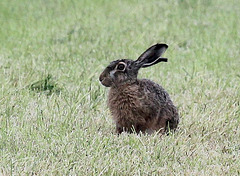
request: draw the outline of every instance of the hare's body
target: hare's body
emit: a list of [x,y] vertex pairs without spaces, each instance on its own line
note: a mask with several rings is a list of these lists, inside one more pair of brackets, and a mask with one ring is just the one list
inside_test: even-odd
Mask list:
[[147,133],[155,131],[165,132],[168,128],[172,129],[176,129],[179,119],[179,117],[176,108],[173,104],[168,94],[162,87],[155,83],[149,80],[144,79],[142,80],[136,80],[136,82],[123,84],[118,87],[114,87],[110,88],[108,100],[108,105],[111,112],[114,120],[116,123],[116,129],[119,134],[124,131],[131,132],[133,131]]
[[163,133],[170,129],[175,129],[179,122],[179,116],[176,108],[173,104],[167,92],[159,85],[149,80],[145,79],[139,80],[137,77],[139,69],[151,66],[161,62],[166,62],[168,59],[160,57],[168,47],[166,44],[156,44],[144,52],[136,61],[125,59],[117,60],[110,63],[102,73],[99,78],[100,82],[105,86],[110,88],[108,99],[108,107],[109,107],[116,125],[116,129],[119,134],[124,131],[129,132],[137,131],[136,132],[150,133],[154,131],[159,131]]

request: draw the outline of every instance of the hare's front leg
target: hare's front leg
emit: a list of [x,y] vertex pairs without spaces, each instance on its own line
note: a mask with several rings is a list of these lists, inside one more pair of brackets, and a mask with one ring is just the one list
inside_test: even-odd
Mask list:
[[117,134],[121,134],[123,132],[131,133],[136,132],[138,133],[140,131],[136,130],[136,127],[132,125],[127,125],[123,126],[122,124],[118,123],[116,123],[116,132]]
[[116,132],[117,134],[121,134],[123,132],[123,128],[120,124],[116,123]]

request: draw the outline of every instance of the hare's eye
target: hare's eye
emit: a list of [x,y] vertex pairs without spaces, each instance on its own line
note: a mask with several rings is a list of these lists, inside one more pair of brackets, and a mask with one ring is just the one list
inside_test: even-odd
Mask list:
[[125,69],[125,65],[123,64],[118,64],[117,69],[118,70],[122,71],[123,70]]

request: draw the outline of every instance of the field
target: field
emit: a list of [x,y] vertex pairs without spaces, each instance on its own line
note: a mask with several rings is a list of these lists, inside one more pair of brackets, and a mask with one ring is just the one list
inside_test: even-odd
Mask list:
[[[232,0],[202,0],[142,0],[116,1],[94,0],[90,1],[84,0],[20,0],[0,0],[0,7],[0,175],[240,175],[240,38],[240,5],[238,1]],[[98,78],[103,69],[113,60],[121,58],[135,59],[148,47],[158,42],[166,43],[170,46],[164,55],[170,61],[140,70],[139,78],[148,78],[162,85],[169,93],[174,103],[178,107],[181,119],[177,132],[160,138],[157,134],[150,135],[124,134],[119,136],[115,134],[115,128],[106,105],[108,89],[99,83]]]

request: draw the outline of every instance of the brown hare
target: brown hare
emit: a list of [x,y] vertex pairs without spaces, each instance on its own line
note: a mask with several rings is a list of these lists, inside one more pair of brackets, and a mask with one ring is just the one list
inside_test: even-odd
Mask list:
[[116,132],[119,134],[125,131],[130,133],[133,132],[151,133],[155,131],[162,133],[164,133],[177,128],[179,121],[179,116],[176,108],[173,104],[167,92],[159,85],[147,79],[138,79],[137,77],[139,69],[151,66],[161,62],[167,62],[167,58],[161,58],[161,56],[169,46],[165,44],[157,44],[152,46],[139,56],[139,57],[136,61],[125,59],[117,60],[110,63],[101,74],[99,79],[103,86],[110,87],[108,98],[108,105],[116,125]]

